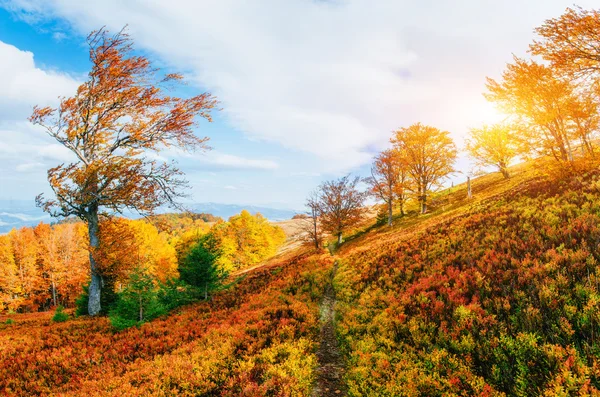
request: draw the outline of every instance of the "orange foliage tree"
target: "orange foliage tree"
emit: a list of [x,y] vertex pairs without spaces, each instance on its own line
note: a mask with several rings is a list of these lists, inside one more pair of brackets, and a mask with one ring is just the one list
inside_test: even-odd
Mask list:
[[87,232],[83,223],[69,223],[52,225],[41,223],[34,228],[25,227],[21,229],[11,231],[7,236],[0,236],[0,309],[27,311],[46,309],[52,306],[63,305],[67,307],[72,306],[81,291],[81,287],[88,279],[88,267]]
[[[88,277],[85,267],[87,252],[83,243],[86,237],[85,229],[81,223],[68,223],[51,226],[41,222],[34,230],[38,245],[38,269],[42,276],[46,287],[40,298],[44,301],[50,301],[54,307],[60,304],[67,306],[71,305]],[[45,293],[49,291],[50,297]]]
[[488,77],[486,98],[497,104],[507,113],[514,115],[523,126],[521,132],[526,151],[551,156],[563,165],[570,165],[574,160],[574,144],[579,141],[584,152],[593,155],[593,148],[591,144],[591,135],[598,129],[598,103],[593,99],[591,91],[579,89],[570,79],[564,78],[553,68],[537,62],[520,59],[515,56],[513,64],[508,64],[500,82]]
[[349,228],[353,227],[363,218],[364,212],[364,202],[367,196],[367,192],[362,192],[358,190],[357,186],[360,181],[359,177],[352,178],[348,175],[336,180],[324,181],[319,188],[319,211],[321,215],[321,224],[323,229],[336,236],[339,245],[342,243],[343,233]]
[[133,42],[124,30],[112,36],[104,29],[90,33],[87,40],[92,67],[87,80],[79,87],[74,97],[62,98],[58,109],[36,107],[30,120],[33,124],[42,126],[50,136],[72,152],[76,160],[71,164],[54,167],[48,171],[48,180],[56,198],[47,200],[38,195],[38,204],[53,216],[76,216],[87,223],[89,235],[91,280],[89,291],[89,313],[96,316],[100,311],[100,293],[102,285],[102,275],[94,258],[94,252],[99,246],[99,217],[129,208],[141,213],[150,213],[158,206],[173,203],[181,194],[180,189],[186,185],[181,172],[172,164],[159,162],[144,154],[173,145],[186,149],[206,148],[207,138],[200,138],[193,134],[194,120],[198,115],[210,120],[210,110],[216,106],[216,100],[208,93],[184,99],[166,95],[165,90],[181,80],[181,76],[176,74],[160,75],[147,58],[133,54]]
[[404,212],[405,192],[407,178],[406,165],[401,155],[395,150],[388,149],[377,155],[371,168],[371,176],[364,179],[370,189],[369,193],[386,204],[388,209],[388,225],[392,227],[393,207],[396,202],[400,205],[400,211],[403,216]]
[[15,300],[17,289],[17,270],[14,258],[10,236],[6,235],[0,235],[0,311],[7,309],[14,309],[13,302]]
[[541,26],[534,30],[541,37],[530,46],[530,50],[534,55],[538,55],[551,62],[553,68],[563,71],[574,77],[593,77],[600,79],[600,29],[600,10],[587,10],[577,7],[575,8],[568,8],[564,14],[557,18],[549,19]]
[[31,228],[22,228],[18,230],[13,229],[9,234],[12,246],[14,262],[15,265],[13,269],[17,272],[14,276],[13,295],[16,301],[14,303],[17,307],[29,310],[36,308],[39,302],[36,298],[41,287],[41,276],[37,266],[38,246],[34,232]]
[[397,130],[391,140],[395,148],[402,155],[402,160],[406,165],[406,171],[410,180],[410,189],[415,192],[421,205],[421,213],[425,213],[427,209],[427,197],[431,190],[440,186],[442,180],[454,171],[453,166],[457,156],[457,152],[454,142],[447,131],[442,131],[434,127],[424,125],[419,122],[408,127]]

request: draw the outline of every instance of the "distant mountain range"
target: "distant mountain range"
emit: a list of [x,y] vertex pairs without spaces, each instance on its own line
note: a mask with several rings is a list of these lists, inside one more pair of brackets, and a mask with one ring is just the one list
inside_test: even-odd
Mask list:
[[[51,222],[55,220],[35,206],[33,200],[29,201],[21,200],[0,200],[0,234],[9,232],[12,228],[19,228],[25,226],[33,226],[41,222]],[[184,205],[186,208],[194,212],[201,213],[209,213],[215,216],[218,216],[226,220],[230,217],[241,212],[244,209],[253,214],[260,213],[268,219],[272,221],[278,221],[290,219],[300,211],[259,206],[230,204],[210,203],[193,203]],[[139,217],[132,214],[132,218]]]
[[40,222],[51,222],[52,218],[40,209],[36,207],[34,201],[16,200],[0,200],[0,233],[6,233],[13,228],[19,228],[25,226],[32,226],[37,224]]
[[239,213],[244,209],[253,214],[259,213],[271,221],[278,221],[290,219],[296,214],[300,212],[288,209],[280,209],[269,207],[246,205],[248,206],[232,204],[208,203],[197,203],[185,205],[187,208],[194,212],[201,213],[208,213],[222,218],[226,220],[230,217]]

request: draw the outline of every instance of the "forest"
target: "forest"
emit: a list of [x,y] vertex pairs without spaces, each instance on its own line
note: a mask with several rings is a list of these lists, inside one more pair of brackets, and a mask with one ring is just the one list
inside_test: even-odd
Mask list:
[[[189,182],[174,163],[156,160],[164,148],[207,151],[209,138],[196,135],[201,122],[210,122],[221,104],[210,92],[184,98],[172,97],[171,88],[184,83],[183,76],[156,69],[148,58],[134,50],[134,40],[126,28],[114,33],[103,27],[87,36],[91,71],[72,97],[61,98],[59,107],[35,107],[29,121],[73,154],[75,162],[59,164],[46,172],[52,196],[38,195],[36,203],[57,220],[0,234],[0,389],[4,395],[241,396],[600,396],[600,158],[597,151],[600,131],[600,11],[574,7],[538,26],[526,58],[514,56],[499,78],[488,78],[482,95],[506,116],[501,122],[472,127],[460,148],[448,131],[419,122],[390,131],[388,146],[373,157],[368,175],[347,174],[318,184],[305,200],[305,211],[286,222],[274,222],[246,210],[228,219],[184,211],[179,203]],[[470,156],[474,168],[457,169],[460,153]],[[125,210],[140,215],[136,220],[123,216]],[[465,183],[448,182],[458,174]]]

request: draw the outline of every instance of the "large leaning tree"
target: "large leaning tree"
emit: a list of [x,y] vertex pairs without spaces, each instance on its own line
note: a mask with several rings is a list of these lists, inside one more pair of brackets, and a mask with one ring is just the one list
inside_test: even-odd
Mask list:
[[37,204],[53,216],[60,217],[76,216],[87,223],[89,234],[91,282],[89,288],[89,315],[99,315],[103,275],[94,255],[99,246],[99,219],[128,209],[147,215],[161,205],[171,205],[182,196],[181,190],[187,183],[173,163],[160,162],[152,154],[172,145],[186,150],[205,149],[208,138],[197,137],[194,133],[196,115],[211,121],[210,112],[217,104],[216,98],[207,93],[185,99],[172,96],[166,93],[183,80],[179,74],[164,74],[152,66],[147,58],[134,53],[132,40],[125,30],[112,35],[104,28],[90,34],[87,39],[91,68],[87,81],[80,85],[73,97],[61,99],[58,108],[35,108],[29,121],[44,128],[48,135],[73,153],[75,160],[69,164],[61,164],[48,170],[48,179],[55,198],[47,199],[41,195],[37,197]]

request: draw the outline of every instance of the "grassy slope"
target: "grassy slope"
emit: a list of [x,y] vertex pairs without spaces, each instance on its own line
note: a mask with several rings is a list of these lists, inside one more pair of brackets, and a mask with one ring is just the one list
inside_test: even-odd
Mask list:
[[463,185],[440,194],[436,210],[427,216],[401,218],[392,229],[381,227],[352,240],[340,249],[341,265],[336,282],[340,300],[339,333],[349,360],[346,379],[352,396],[433,395],[595,395],[600,385],[600,345],[597,335],[600,323],[598,283],[600,276],[598,245],[600,241],[600,178],[595,171],[582,176],[551,179],[536,172],[537,167],[520,166],[508,182],[497,175],[488,175],[473,182],[473,200],[467,201]]
[[61,324],[50,323],[50,313],[10,316],[16,323],[4,324],[6,318],[0,318],[0,395],[35,395],[194,396],[198,395],[209,396],[304,396],[309,393],[316,364],[315,342],[318,332],[318,302],[327,270],[332,263],[331,258],[300,255],[284,257],[244,276],[236,286],[215,296],[212,302],[191,305],[165,318],[123,332],[113,333],[107,319],[78,318]]

